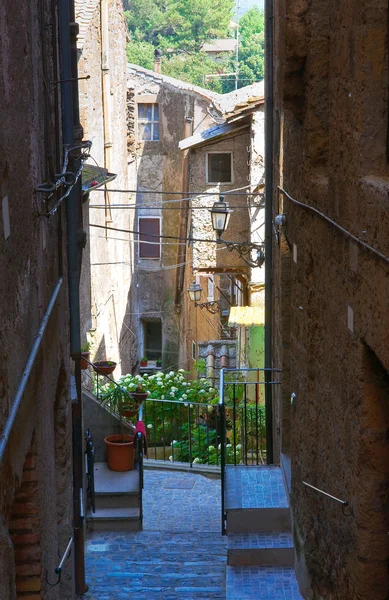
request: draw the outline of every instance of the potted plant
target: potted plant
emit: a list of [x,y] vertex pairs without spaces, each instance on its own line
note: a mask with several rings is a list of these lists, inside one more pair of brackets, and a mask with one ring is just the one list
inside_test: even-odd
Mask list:
[[130,395],[133,400],[138,403],[138,408],[142,402],[146,399],[149,394],[146,387],[147,385],[146,380],[140,376],[136,376],[136,380],[129,384],[128,389]]
[[93,363],[93,367],[96,372],[100,375],[110,375],[115,369],[117,365],[117,363],[113,361],[99,361]]
[[90,344],[91,343],[87,342],[81,347],[81,357],[82,355],[81,362],[81,370],[85,370],[87,369],[89,364],[88,361],[90,357]]
[[[120,434],[106,436],[104,440],[107,452],[107,463],[110,470],[121,472],[132,470],[134,466],[134,444],[133,435],[125,434],[121,430]],[[122,430],[122,418],[124,416],[125,408],[131,401],[130,395],[126,388],[114,382],[112,382],[105,390],[101,398],[101,402],[106,405],[115,413],[119,416]]]
[[148,363],[148,358],[146,357],[142,357],[140,361],[140,366],[142,367],[146,367]]
[[159,357],[156,361],[156,367],[157,367],[161,368],[162,366],[162,359],[160,358]]

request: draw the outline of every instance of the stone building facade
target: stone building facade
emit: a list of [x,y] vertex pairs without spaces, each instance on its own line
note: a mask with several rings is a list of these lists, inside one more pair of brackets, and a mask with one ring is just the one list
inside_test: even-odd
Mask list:
[[[274,242],[274,271],[273,366],[282,369],[282,384],[275,394],[276,430],[279,438],[282,464],[290,490],[293,515],[297,575],[304,598],[319,600],[383,600],[388,598],[389,453],[388,428],[389,353],[388,336],[389,325],[388,160],[388,5],[378,0],[332,4],[321,1],[295,1],[276,3],[275,56],[275,181],[290,197],[274,188],[274,214],[286,213],[286,224]],[[350,504],[347,508],[318,492],[307,493],[304,481]]]
[[[55,173],[60,173],[64,159],[61,139],[60,86],[54,83],[61,79],[57,61],[58,53],[57,4],[44,0],[35,3],[5,0],[0,4],[0,104],[3,117],[0,123],[0,177],[1,199],[0,224],[1,322],[0,401],[0,440],[7,443],[0,470],[0,595],[2,600],[21,598],[59,600],[72,597],[72,560],[66,561],[60,585],[51,588],[46,581],[46,572],[50,581],[56,580],[55,569],[72,533],[72,449],[67,279],[62,255],[66,248],[64,238],[64,206],[60,207],[51,217],[44,216],[63,192],[63,188],[51,194],[36,191],[42,184],[46,188],[55,181]],[[9,439],[4,438],[4,427],[22,383],[45,313],[48,321],[25,388]],[[54,307],[48,311],[51,299]]]
[[[249,366],[249,331],[239,325],[232,329],[227,325],[231,306],[248,306],[260,294],[252,283],[262,279],[263,269],[250,267],[235,249],[230,253],[222,243],[216,244],[217,235],[213,229],[210,210],[220,195],[224,195],[232,211],[227,229],[221,237],[227,241],[262,243],[263,204],[261,196],[247,196],[251,192],[257,192],[263,182],[264,168],[264,137],[263,133],[264,113],[263,82],[214,98],[214,104],[219,113],[218,125],[180,141],[182,151],[190,152],[189,190],[194,193],[189,214],[190,230],[193,240],[186,251],[185,290],[194,279],[204,289],[200,303],[215,300],[219,305],[219,312],[210,315],[205,308],[197,309],[185,293],[181,324],[194,323],[195,327],[184,328],[181,351],[182,363],[190,354],[195,338],[201,346],[201,357],[207,348],[217,362],[218,349],[207,341],[234,337],[236,346],[232,363],[227,361],[223,367],[240,367]],[[214,372],[213,376],[218,379],[220,369]],[[193,365],[186,361],[187,369]]]
[[[188,238],[187,221],[187,202],[188,181],[188,166],[178,145],[181,139],[205,129],[215,122],[213,115],[213,100],[216,94],[189,84],[134,65],[128,65],[128,122],[129,142],[128,151],[130,186],[138,192],[132,196],[131,202],[135,208],[134,215],[134,229],[141,234],[134,234],[134,273],[131,298],[131,327],[134,333],[134,352],[137,357],[136,369],[139,365],[140,358],[146,356],[152,364],[160,357],[164,368],[178,368],[180,363],[179,347],[183,331],[179,316],[182,302],[183,268],[185,242],[176,238]],[[191,319],[184,325],[189,329],[196,325]],[[165,236],[160,240],[159,235]]]
[[85,138],[92,140],[91,157],[87,164],[99,174],[99,166],[115,176],[114,180],[84,195],[84,228],[88,233],[82,268],[81,306],[82,310],[82,342],[91,342],[91,357],[100,360],[115,360],[118,364],[114,376],[130,370],[135,358],[132,354],[134,336],[130,326],[130,295],[134,265],[134,254],[128,231],[133,228],[133,211],[124,208],[130,201],[129,193],[113,192],[109,189],[128,190],[126,106],[126,25],[121,0],[76,0],[76,17],[80,27],[78,42],[79,69],[80,81],[80,116]]

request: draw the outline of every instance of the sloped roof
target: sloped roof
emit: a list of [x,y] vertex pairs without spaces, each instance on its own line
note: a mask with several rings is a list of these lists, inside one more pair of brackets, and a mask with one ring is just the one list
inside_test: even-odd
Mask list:
[[240,307],[231,307],[228,322],[228,327],[235,326],[257,326],[264,325],[264,307],[238,306]]
[[242,126],[243,127],[238,127],[235,125],[227,123],[223,123],[223,124],[215,126],[206,130],[184,139],[179,142],[179,148],[183,150],[202,144],[233,132],[237,133],[236,132],[242,129],[245,129],[249,127],[248,123]]
[[236,38],[227,38],[225,39],[214,39],[209,42],[204,43],[201,50],[205,52],[234,52],[236,49]]
[[82,189],[83,193],[87,192],[100,187],[113,180],[117,177],[117,174],[109,173],[107,169],[105,168],[92,165],[86,163],[83,167],[82,174]]
[[245,108],[251,104],[264,102],[264,81],[263,81],[247,86],[243,87],[226,94],[219,94],[214,102],[215,106],[222,114],[226,116],[232,113],[236,113],[237,110]]
[[128,77],[139,75],[143,75],[145,77],[158,84],[164,83],[172,86],[178,89],[184,90],[198,94],[210,100],[212,100],[221,95],[201,87],[161,74],[134,64],[128,63],[127,70]]
[[100,3],[100,0],[75,0],[75,15],[76,21],[79,26],[79,33],[77,39],[77,49],[82,50],[85,40],[88,29],[92,21],[95,12]]

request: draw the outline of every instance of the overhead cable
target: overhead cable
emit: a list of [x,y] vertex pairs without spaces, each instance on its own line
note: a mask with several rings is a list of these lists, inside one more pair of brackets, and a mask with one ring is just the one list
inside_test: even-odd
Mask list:
[[287,192],[282,187],[278,186],[279,191],[295,204],[307,209],[317,214],[353,240],[378,256],[385,261],[389,263],[389,257],[384,254],[372,246],[368,244],[353,234],[333,220],[324,213],[313,207],[294,198]]

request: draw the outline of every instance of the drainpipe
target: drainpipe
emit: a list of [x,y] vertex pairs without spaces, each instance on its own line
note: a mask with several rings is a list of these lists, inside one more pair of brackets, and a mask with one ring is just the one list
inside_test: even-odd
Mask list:
[[[273,222],[272,207],[273,185],[273,60],[273,27],[274,17],[273,0],[265,0],[265,200],[265,280],[265,368],[270,369],[272,365],[272,318],[273,314],[272,279],[272,232]],[[272,386],[268,384],[265,387],[266,442],[267,464],[273,464],[273,409]],[[271,371],[265,371],[265,382],[271,382]]]
[[[81,595],[87,591],[85,580],[83,512],[83,444],[81,379],[80,360],[81,356],[79,286],[80,272],[79,232],[81,208],[81,176],[78,182],[72,189],[66,201],[67,253],[70,330],[70,350],[75,364],[76,398],[72,405],[73,476],[73,514],[76,594]],[[77,53],[76,41],[77,37],[77,27],[75,23],[74,0],[58,0],[58,17],[61,79],[64,80],[61,85],[62,99],[62,115],[63,143],[72,147],[82,136],[82,129],[79,122]],[[69,160],[69,168],[75,173],[79,168],[81,162],[70,153]]]
[[[184,283],[185,267],[184,263],[186,259],[186,245],[179,245],[178,252],[177,264],[182,265],[178,267],[177,271],[176,286],[175,301],[176,309],[180,312],[182,303],[182,294]],[[189,168],[190,150],[188,149],[183,151],[182,162],[182,174],[181,178],[182,182],[182,186],[183,198],[188,197],[189,189]],[[189,211],[189,202],[186,200],[182,200],[180,207],[181,209],[179,213],[179,238],[187,238],[187,231]],[[193,132],[193,117],[186,117],[184,125],[184,138],[187,138],[191,136]]]
[[[111,106],[110,60],[109,51],[109,23],[108,0],[101,0],[100,4],[101,20],[101,61],[102,79],[103,113],[104,141],[104,165],[109,173],[112,169],[112,149]],[[109,193],[105,185],[105,220],[106,224],[112,222],[111,212],[109,207],[110,199]]]

